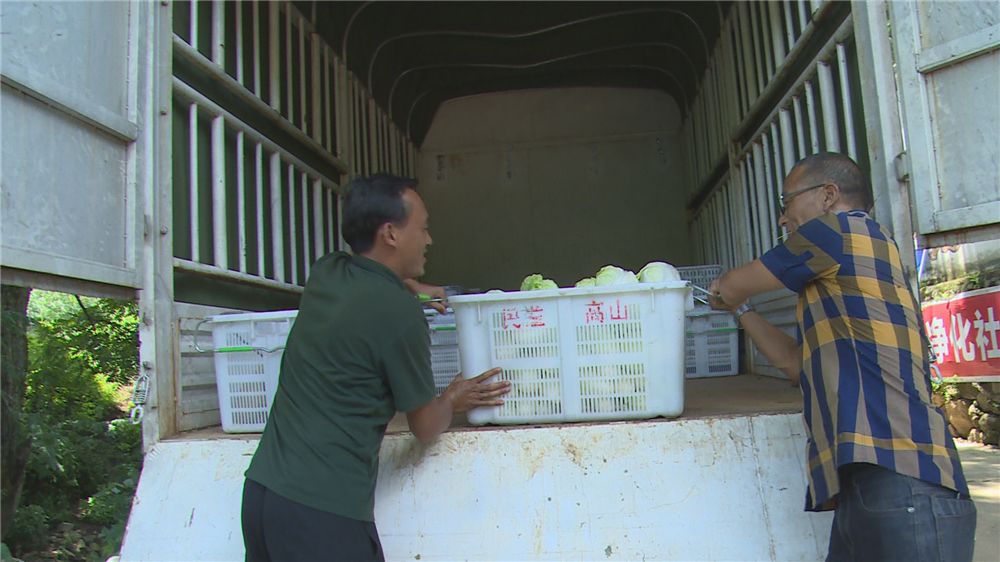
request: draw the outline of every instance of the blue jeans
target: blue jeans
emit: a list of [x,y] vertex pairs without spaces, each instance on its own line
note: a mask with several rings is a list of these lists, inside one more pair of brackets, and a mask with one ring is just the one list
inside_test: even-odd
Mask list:
[[827,562],[856,561],[885,561],[896,560],[910,562],[935,561],[972,561],[976,520],[976,509],[971,499],[947,488],[903,475],[876,465],[857,463],[840,467],[841,488],[832,528]]

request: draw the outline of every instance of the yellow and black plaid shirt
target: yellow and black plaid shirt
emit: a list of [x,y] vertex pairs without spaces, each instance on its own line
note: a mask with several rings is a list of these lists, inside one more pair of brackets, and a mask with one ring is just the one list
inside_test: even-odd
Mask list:
[[809,430],[807,510],[816,511],[828,508],[827,503],[839,493],[838,467],[850,463],[870,463],[967,494],[967,488],[955,446],[942,411],[932,404],[926,341],[919,307],[903,276],[898,248],[886,231],[861,210],[823,215],[801,226],[790,238],[761,257],[762,263],[787,287],[799,295],[797,313],[802,366],[801,384],[804,400],[804,417]]

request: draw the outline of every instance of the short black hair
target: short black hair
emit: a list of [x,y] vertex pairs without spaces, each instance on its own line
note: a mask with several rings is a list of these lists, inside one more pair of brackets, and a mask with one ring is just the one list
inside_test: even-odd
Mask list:
[[373,247],[377,231],[384,223],[405,224],[410,212],[409,205],[401,198],[406,189],[416,189],[417,180],[384,173],[379,173],[365,178],[356,178],[347,185],[344,199],[342,232],[344,239],[355,253],[365,253]]
[[789,174],[799,171],[803,174],[805,182],[811,184],[817,184],[828,182],[836,184],[840,190],[842,197],[850,204],[860,209],[867,211],[873,206],[872,191],[868,180],[858,164],[850,157],[841,153],[829,152],[822,152],[805,157],[795,164]]

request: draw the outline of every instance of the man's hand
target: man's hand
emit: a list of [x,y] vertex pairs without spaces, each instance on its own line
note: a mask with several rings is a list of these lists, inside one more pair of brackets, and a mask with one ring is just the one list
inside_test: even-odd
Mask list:
[[444,314],[447,308],[445,300],[447,296],[443,287],[434,285],[425,284],[413,279],[406,279],[403,284],[415,295],[426,295],[432,299],[441,299],[436,302],[425,303],[438,312]]
[[498,406],[504,403],[500,397],[510,392],[512,384],[508,381],[487,382],[501,372],[501,368],[493,368],[471,379],[464,379],[462,375],[458,374],[449,385],[442,396],[451,403],[454,412],[463,412],[477,407],[490,406]]
[[719,289],[719,278],[711,282],[709,290],[711,294],[708,298],[709,306],[714,310],[733,312],[740,303],[730,304],[723,299]]
[[423,406],[407,413],[408,425],[418,440],[425,444],[431,442],[450,425],[454,412],[462,412],[476,407],[503,405],[503,400],[499,398],[508,393],[512,387],[510,381],[487,382],[502,371],[498,367],[487,371],[472,379],[466,380],[459,373],[443,393]]

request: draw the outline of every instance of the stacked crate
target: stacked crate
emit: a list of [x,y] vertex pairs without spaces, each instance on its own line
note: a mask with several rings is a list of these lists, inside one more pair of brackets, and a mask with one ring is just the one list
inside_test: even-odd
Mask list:
[[451,311],[441,314],[428,308],[425,312],[430,332],[431,352],[431,363],[436,392],[439,395],[449,384],[460,370],[460,360],[457,334],[454,315]]
[[[687,314],[685,333],[685,377],[690,378],[700,378],[736,375],[739,371],[739,328],[731,313],[723,311],[713,311],[707,305],[699,304]],[[677,267],[681,279],[708,290],[711,283],[721,275],[722,269],[721,265]]]

